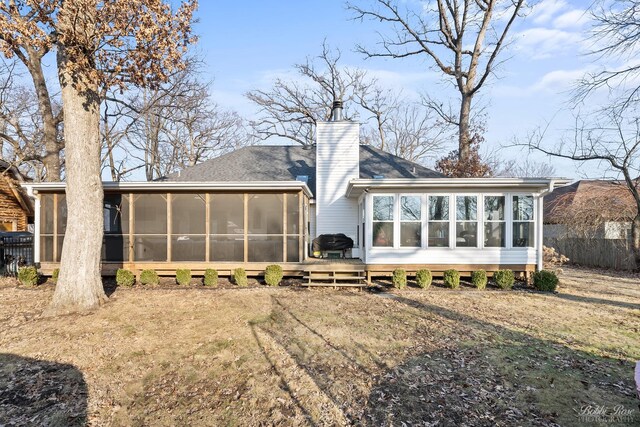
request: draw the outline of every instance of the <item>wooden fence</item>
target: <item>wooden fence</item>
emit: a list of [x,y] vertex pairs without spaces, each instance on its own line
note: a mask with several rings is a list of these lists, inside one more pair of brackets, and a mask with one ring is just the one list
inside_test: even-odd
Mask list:
[[559,252],[569,258],[570,262],[586,266],[602,268],[609,268],[619,270],[632,270],[636,268],[630,240],[620,239],[591,239],[556,237],[544,237],[544,245],[555,248]]

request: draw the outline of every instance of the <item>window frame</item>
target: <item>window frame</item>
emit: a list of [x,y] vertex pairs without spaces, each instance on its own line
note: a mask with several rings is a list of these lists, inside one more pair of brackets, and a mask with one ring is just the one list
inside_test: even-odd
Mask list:
[[[481,229],[481,222],[480,218],[483,218],[484,213],[482,207],[478,201],[483,199],[483,193],[452,193],[455,202],[453,206],[454,213],[453,216],[452,226],[453,232],[452,234],[453,238],[450,238],[453,249],[458,249],[462,248],[467,249],[479,249],[483,248],[483,238],[480,238],[481,233],[484,234],[484,228]],[[457,229],[458,223],[476,223],[476,246],[458,246],[457,237]],[[476,220],[458,220],[457,216],[458,212],[458,197],[476,197]]]
[[[453,248],[452,243],[452,223],[454,223],[452,220],[455,212],[451,200],[455,193],[446,193],[432,192],[430,193],[425,193],[425,212],[426,210],[425,219],[425,243],[424,248],[428,249],[432,248],[436,250],[441,249]],[[447,210],[448,220],[431,220],[429,216],[430,200],[431,197],[446,197],[448,200],[448,208]],[[440,223],[447,224],[448,236],[447,246],[431,246],[429,243],[429,232],[431,223]]]
[[[508,236],[509,240],[509,249],[524,251],[537,248],[538,243],[537,228],[538,212],[537,214],[538,206],[538,199],[535,194],[529,193],[513,192],[515,193],[509,193],[509,203],[510,227],[508,227],[510,231]],[[532,219],[524,221],[520,220],[515,220],[514,211],[514,197],[532,197]],[[533,238],[529,246],[514,246],[514,228],[517,223],[528,223],[533,225]]]
[[[482,202],[481,211],[482,217],[481,224],[482,228],[481,233],[482,238],[480,243],[482,248],[493,250],[508,249],[510,245],[509,238],[509,227],[510,221],[509,212],[510,206],[509,202],[511,193],[504,192],[502,193],[482,193]],[[485,220],[485,214],[486,210],[485,199],[488,197],[504,197],[504,220]],[[486,223],[504,223],[504,246],[485,246]]]
[[[371,199],[371,212],[370,216],[372,225],[371,230],[371,248],[398,248],[397,244],[398,240],[397,235],[399,231],[399,227],[397,219],[398,215],[398,203],[399,198],[397,193],[373,193]],[[374,220],[374,212],[375,198],[378,197],[392,197],[392,208],[391,210],[392,216],[391,220]],[[376,245],[374,233],[376,223],[392,223],[392,233],[393,233],[391,245]]]
[[[409,249],[414,248],[424,248],[424,217],[425,219],[424,203],[425,193],[398,193],[396,202],[397,206],[398,230],[393,232],[398,235],[397,242],[399,248],[405,248]],[[410,223],[419,224],[420,234],[420,243],[416,246],[406,246],[402,245],[402,223]],[[418,199],[420,210],[420,218],[417,220],[402,220],[402,197],[413,197]]]

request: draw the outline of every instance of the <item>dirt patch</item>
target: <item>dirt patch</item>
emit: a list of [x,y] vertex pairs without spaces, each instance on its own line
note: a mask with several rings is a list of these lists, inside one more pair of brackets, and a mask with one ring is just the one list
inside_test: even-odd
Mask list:
[[39,317],[52,295],[53,285],[29,289],[0,284],[0,380],[0,412],[0,425],[28,419],[40,420],[53,417],[63,425],[88,422],[95,425],[403,425],[585,425],[580,415],[583,405],[603,406],[611,410],[617,405],[632,411],[634,422],[640,422],[633,386],[633,362],[640,357],[640,284],[632,277],[615,278],[581,269],[564,268],[558,294],[495,290],[479,291],[467,287],[458,291],[433,288],[376,293],[343,290],[253,287],[241,289],[221,282],[214,290],[198,285],[179,287],[168,284],[155,288],[116,289],[107,305],[91,314],[46,318]]

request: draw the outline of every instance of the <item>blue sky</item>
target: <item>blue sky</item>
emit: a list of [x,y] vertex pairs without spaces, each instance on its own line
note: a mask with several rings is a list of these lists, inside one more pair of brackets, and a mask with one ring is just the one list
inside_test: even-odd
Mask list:
[[[378,39],[376,32],[388,30],[378,23],[353,21],[342,0],[263,1],[223,2],[201,0],[198,15],[199,22],[195,29],[200,38],[198,49],[204,54],[209,77],[215,80],[213,94],[219,105],[234,109],[249,118],[255,115],[255,108],[242,96],[246,91],[257,88],[268,88],[275,77],[289,75],[292,65],[319,53],[323,40],[342,50],[343,64],[363,68],[386,84],[408,95],[426,91],[440,98],[455,97],[457,93],[442,83],[438,74],[422,59],[415,57],[403,60],[366,59],[352,51],[357,43],[372,47]],[[516,24],[512,31],[513,43],[505,53],[510,58],[497,72],[497,76],[482,91],[482,100],[487,104],[489,116],[486,148],[496,148],[509,143],[514,136],[523,136],[528,130],[551,121],[548,134],[549,142],[571,127],[572,119],[567,110],[568,92],[576,78],[592,67],[594,58],[588,55],[589,42],[584,39],[589,23],[585,10],[590,2],[563,0],[542,0],[527,17]],[[601,176],[602,172],[597,165],[580,165],[549,159],[556,167],[557,175],[566,177]],[[500,151],[502,156],[522,158],[523,154],[512,149]],[[538,155],[533,155],[536,160],[548,161]]]

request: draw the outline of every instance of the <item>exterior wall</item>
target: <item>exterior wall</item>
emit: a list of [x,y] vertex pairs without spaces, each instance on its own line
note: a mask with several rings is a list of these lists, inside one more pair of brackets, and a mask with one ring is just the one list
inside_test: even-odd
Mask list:
[[359,178],[359,124],[347,121],[319,122],[317,126],[316,145],[316,235],[342,233],[357,241],[357,200],[349,199],[344,197],[350,180]]
[[21,206],[13,193],[9,184],[8,177],[5,176],[0,179],[0,223],[12,223],[13,228],[5,231],[26,231],[28,220],[27,215]]
[[[366,195],[366,265],[401,265],[405,266],[416,265],[460,265],[496,266],[529,266],[528,269],[541,268],[542,242],[541,230],[542,222],[540,198],[536,194],[526,193],[493,191],[467,192],[461,190],[453,192],[432,191],[428,192],[371,192]],[[422,197],[422,222],[421,235],[422,241],[420,247],[399,247],[400,225],[398,219],[399,211],[398,200],[401,195],[413,195]],[[427,199],[428,195],[437,196],[451,196],[449,220],[449,247],[428,247]],[[378,247],[373,245],[373,199],[376,195],[380,196],[389,195],[396,195],[396,214],[394,224],[394,247]],[[465,196],[478,196],[477,227],[477,247],[456,247],[456,228],[455,199],[456,195]],[[532,247],[513,247],[512,208],[510,199],[514,196],[534,196],[534,227],[533,238],[534,242]],[[483,196],[505,196],[505,247],[484,247],[484,209]]]

